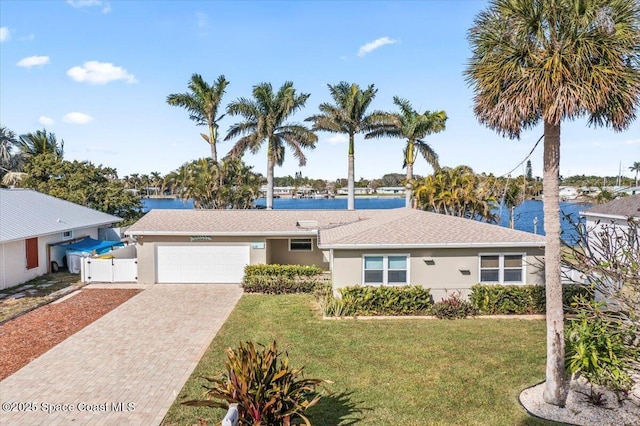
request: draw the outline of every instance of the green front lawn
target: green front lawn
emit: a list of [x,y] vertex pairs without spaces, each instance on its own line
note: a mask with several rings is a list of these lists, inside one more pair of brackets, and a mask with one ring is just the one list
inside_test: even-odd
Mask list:
[[529,417],[518,404],[517,397],[522,389],[544,379],[545,321],[474,319],[449,321],[443,320],[358,320],[323,321],[313,310],[315,305],[312,297],[305,295],[274,296],[258,295],[245,295],[224,325],[164,419],[164,425],[194,425],[200,417],[213,425],[223,417],[224,411],[182,406],[180,400],[199,398],[204,382],[199,376],[214,375],[223,370],[224,348],[249,340],[265,343],[275,339],[280,348],[288,351],[293,366],[304,366],[307,377],[327,379],[335,383],[327,387],[333,394],[322,399],[309,413],[314,425],[430,425],[434,424],[477,425],[547,425],[552,424]]

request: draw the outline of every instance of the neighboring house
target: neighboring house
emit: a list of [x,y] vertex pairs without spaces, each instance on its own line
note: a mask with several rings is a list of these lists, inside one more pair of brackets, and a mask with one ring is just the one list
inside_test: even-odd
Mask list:
[[[579,213],[584,220],[586,232],[586,241],[594,256],[602,257],[604,251],[610,254],[624,250],[628,253],[638,253],[640,249],[640,239],[638,235],[633,235],[636,231],[636,226],[629,231],[629,220],[640,222],[640,194],[622,197],[604,204],[598,205]],[[633,250],[629,250],[627,244],[632,244]],[[612,290],[608,288],[604,293]]]
[[403,187],[380,187],[376,189],[376,193],[378,194],[387,195],[404,195],[407,188]]
[[[354,190],[354,195],[368,195],[372,193],[374,191],[370,188],[366,187],[355,187]],[[336,194],[339,195],[348,195],[348,187],[345,187],[337,189]]]
[[334,289],[352,285],[423,285],[432,289],[434,299],[439,300],[449,291],[459,290],[465,294],[477,282],[513,284],[544,284],[544,277],[540,267],[544,252],[544,237],[471,220],[410,209],[382,210],[152,210],[125,232],[137,242],[138,283],[240,283],[245,265],[267,263],[315,265],[331,271]]
[[51,271],[53,261],[62,268],[65,249],[55,244],[67,241],[71,242],[87,237],[98,239],[98,229],[109,227],[123,219],[31,190],[21,189],[0,189],[0,289],[11,287],[22,283]]
[[567,186],[561,186],[559,190],[559,196],[561,200],[575,200],[578,196],[579,194],[577,189],[573,187]]
[[616,225],[625,231],[628,227],[628,222],[629,218],[634,218],[640,221],[640,194],[636,194],[623,197],[604,204],[595,206],[579,213],[585,220],[586,229],[591,233],[601,231],[603,226]]

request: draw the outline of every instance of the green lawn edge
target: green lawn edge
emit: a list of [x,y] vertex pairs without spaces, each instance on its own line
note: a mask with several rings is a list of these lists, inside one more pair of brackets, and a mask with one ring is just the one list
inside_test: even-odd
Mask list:
[[525,388],[543,380],[545,353],[545,322],[539,320],[495,319],[435,320],[323,321],[317,311],[313,297],[308,295],[244,295],[212,342],[165,417],[162,425],[195,425],[201,418],[211,425],[219,423],[224,414],[223,410],[182,406],[180,402],[189,399],[199,398],[206,382],[200,377],[216,375],[223,370],[224,350],[245,341],[268,343],[275,339],[280,349],[288,352],[293,366],[305,366],[306,377],[327,379],[335,382],[327,387],[330,393],[308,412],[313,425],[437,425],[454,424],[477,425],[550,425],[557,424],[530,417],[518,403],[518,395]]

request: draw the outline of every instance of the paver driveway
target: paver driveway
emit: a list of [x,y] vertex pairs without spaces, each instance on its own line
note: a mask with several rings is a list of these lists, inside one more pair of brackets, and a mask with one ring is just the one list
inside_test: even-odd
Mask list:
[[158,425],[210,343],[240,298],[243,290],[237,285],[211,285],[163,284],[152,286],[58,345],[0,383],[0,400],[2,404],[1,425]]

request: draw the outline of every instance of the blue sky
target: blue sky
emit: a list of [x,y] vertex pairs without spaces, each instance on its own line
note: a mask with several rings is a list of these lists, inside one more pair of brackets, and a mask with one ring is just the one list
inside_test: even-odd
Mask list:
[[[478,171],[502,175],[516,166],[525,157],[542,133],[541,127],[525,133],[516,141],[503,138],[478,124],[473,114],[472,95],[462,74],[471,52],[465,35],[476,14],[487,5],[482,1],[315,2],[183,1],[105,1],[97,0],[41,1],[1,0],[0,13],[0,123],[21,135],[45,127],[65,142],[65,157],[117,168],[120,177],[131,173],[170,172],[185,162],[209,155],[209,147],[198,134],[206,128],[195,126],[184,110],[166,105],[167,94],[185,92],[192,73],[200,73],[210,83],[223,73],[230,82],[223,104],[251,94],[252,85],[270,81],[276,88],[289,79],[299,91],[311,94],[306,108],[293,118],[297,122],[316,112],[319,104],[330,100],[326,85],[346,81],[365,86],[372,83],[379,89],[371,109],[392,110],[394,94],[409,100],[417,110],[445,110],[449,117],[446,130],[427,139],[445,166],[467,165]],[[640,161],[640,121],[636,120],[624,133],[588,128],[585,119],[562,124],[561,175],[581,174],[616,175],[621,164],[624,175],[633,176],[627,169],[633,161]],[[309,151],[307,166],[301,169],[290,153],[275,176],[291,175],[300,170],[308,177],[333,179],[347,176],[347,138],[320,132],[316,150]],[[355,178],[374,178],[390,172],[402,172],[402,141],[387,139],[366,141],[361,137],[356,140]],[[266,173],[266,151],[246,155],[245,160],[259,172]],[[534,175],[542,175],[542,145],[531,157]],[[418,160],[414,172],[427,175],[432,170],[423,160]],[[236,119],[227,116],[220,125],[223,134]],[[233,142],[221,142],[217,150],[221,156],[229,150]]]

